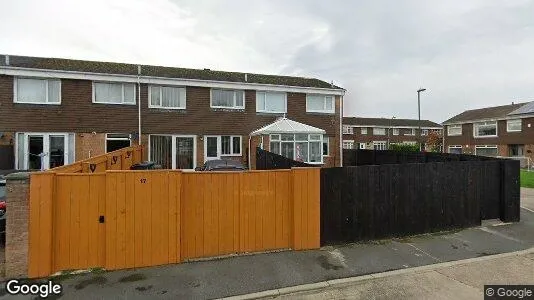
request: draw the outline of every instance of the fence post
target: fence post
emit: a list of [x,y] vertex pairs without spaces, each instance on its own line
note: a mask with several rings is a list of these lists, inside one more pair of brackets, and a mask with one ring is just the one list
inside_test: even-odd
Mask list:
[[501,185],[500,194],[500,219],[504,222],[518,222],[520,219],[520,189],[519,176],[520,162],[515,160],[502,160],[500,163],[500,181]]

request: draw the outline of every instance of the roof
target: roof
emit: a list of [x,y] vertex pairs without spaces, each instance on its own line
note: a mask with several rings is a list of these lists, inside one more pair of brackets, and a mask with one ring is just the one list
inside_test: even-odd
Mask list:
[[278,119],[274,122],[252,132],[251,135],[271,134],[276,133],[292,133],[315,134],[325,134],[326,132],[325,130],[321,129],[308,125],[285,118],[287,117],[283,117]]
[[464,123],[472,121],[490,119],[498,119],[505,118],[512,112],[519,109],[527,103],[517,103],[519,104],[514,104],[499,106],[482,108],[478,109],[470,110],[465,111],[445,121],[443,124]]
[[534,113],[534,101],[533,101],[524,105],[508,114],[509,115],[515,115],[526,114],[530,114]]
[[427,120],[408,119],[386,118],[372,118],[350,117],[343,117],[343,125],[370,126],[374,126],[397,127],[437,127],[441,128],[443,125]]
[[312,78],[285,76],[235,72],[218,71],[207,69],[193,69],[147,65],[129,64],[123,63],[80,60],[57,58],[51,58],[5,55],[0,55],[0,67],[12,67],[51,70],[95,73],[125,75],[138,75],[138,66],[141,66],[141,76],[183,79],[191,79],[241,83],[250,83],[302,87],[334,89],[344,90],[342,88],[318,79]]

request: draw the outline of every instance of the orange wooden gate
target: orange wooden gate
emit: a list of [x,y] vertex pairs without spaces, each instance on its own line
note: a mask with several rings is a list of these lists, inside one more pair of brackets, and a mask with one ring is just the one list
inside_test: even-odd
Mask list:
[[318,167],[287,170],[236,172],[204,172],[186,173],[170,170],[144,171],[109,171],[101,173],[58,174],[50,172],[32,174],[30,188],[29,277],[44,277],[61,270],[103,267],[109,270],[159,265],[179,262],[183,260],[237,253],[265,251],[276,249],[310,249],[319,247],[319,173]]

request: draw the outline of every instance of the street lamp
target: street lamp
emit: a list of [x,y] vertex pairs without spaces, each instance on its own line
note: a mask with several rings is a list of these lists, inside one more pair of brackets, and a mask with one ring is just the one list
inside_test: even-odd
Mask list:
[[426,88],[419,88],[421,89],[417,90],[418,98],[418,130],[419,138],[418,136],[420,152],[422,151],[422,147],[421,138],[422,137],[421,132],[421,121],[420,104],[420,93],[426,91]]
[[389,122],[389,128],[387,129],[388,131],[388,139],[387,148],[389,151],[390,147],[390,132],[392,129],[392,120],[396,118],[397,117],[393,116],[392,117]]

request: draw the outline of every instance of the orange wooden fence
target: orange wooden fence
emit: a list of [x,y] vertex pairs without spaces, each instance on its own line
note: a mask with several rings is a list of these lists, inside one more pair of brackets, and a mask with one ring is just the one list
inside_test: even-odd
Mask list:
[[35,173],[31,175],[30,185],[29,268],[28,273],[30,278],[47,276],[61,270],[103,267],[109,270],[177,263],[184,260],[237,253],[254,252],[278,249],[311,249],[319,247],[320,168],[298,168],[289,170],[234,172],[203,172],[185,173],[175,170],[129,171],[110,171],[93,174],[89,173],[65,174],[50,172]]
[[75,162],[71,164],[58,167],[48,170],[48,172],[67,173],[96,173],[103,172],[107,170],[128,170],[134,164],[140,163],[143,159],[144,149],[142,145],[133,146],[124,148],[98,156]]

